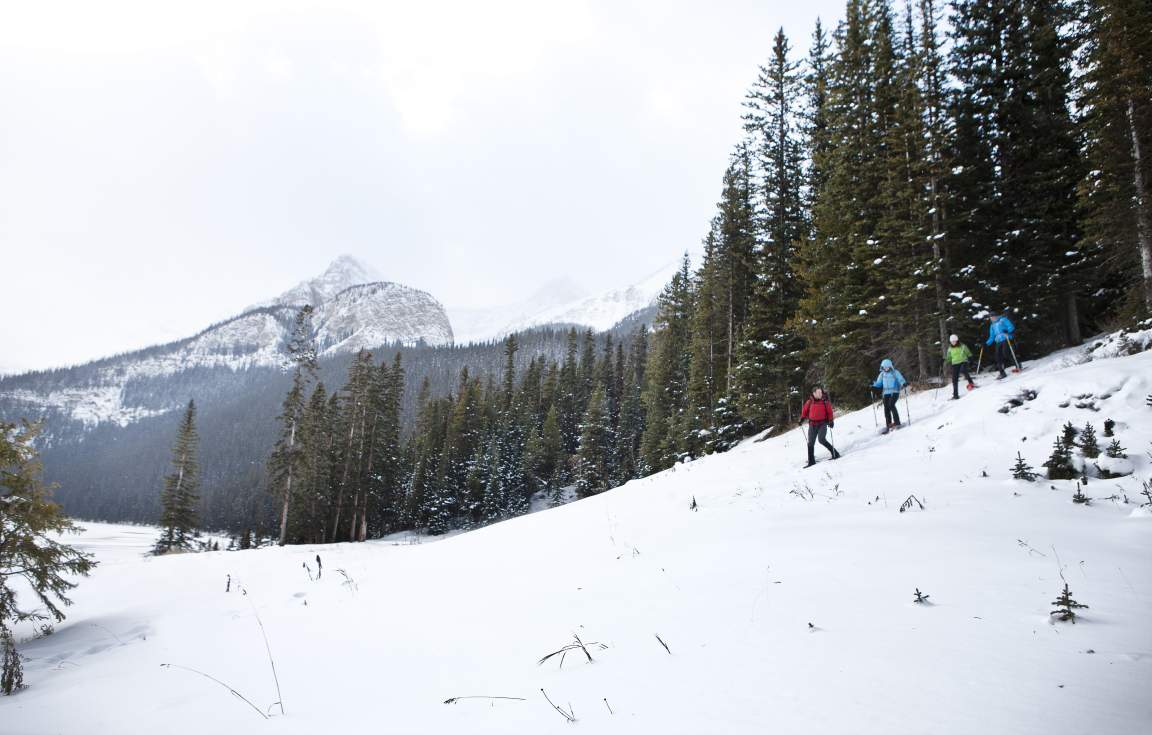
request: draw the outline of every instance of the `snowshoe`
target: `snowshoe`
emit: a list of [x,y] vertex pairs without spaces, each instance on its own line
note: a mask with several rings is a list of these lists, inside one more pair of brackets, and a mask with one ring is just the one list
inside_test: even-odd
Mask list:
[[880,435],[884,435],[888,434],[891,430],[891,427],[885,427],[881,429],[880,428],[879,433]]
[[815,465],[817,463],[813,460],[809,460],[805,465],[804,468],[806,469],[811,467]]
[[996,377],[996,380],[1002,380],[1008,377],[1008,375],[1006,374],[1001,374]]
[[959,398],[958,394],[953,396],[949,399],[952,400],[958,400]]
[[831,459],[834,460],[840,459],[841,455],[837,450],[833,449]]

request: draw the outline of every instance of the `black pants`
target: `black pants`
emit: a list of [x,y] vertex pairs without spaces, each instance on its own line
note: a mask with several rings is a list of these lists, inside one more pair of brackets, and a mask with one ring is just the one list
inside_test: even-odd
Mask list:
[[957,364],[952,364],[952,381],[954,397],[958,397],[958,387],[959,377],[962,373],[969,384],[973,382],[969,372],[967,362]]
[[1006,364],[1011,365],[1011,356],[1009,342],[1005,340],[995,343],[995,358],[997,367],[1001,376],[1006,374],[1004,369]]
[[899,397],[899,393],[893,394],[884,394],[883,399],[884,415],[887,426],[900,425],[901,422],[897,407]]
[[815,461],[814,456],[814,447],[817,440],[835,457],[836,452],[832,444],[827,441],[826,436],[828,427],[826,421],[810,421],[808,429],[807,443],[808,453],[808,459],[810,463]]

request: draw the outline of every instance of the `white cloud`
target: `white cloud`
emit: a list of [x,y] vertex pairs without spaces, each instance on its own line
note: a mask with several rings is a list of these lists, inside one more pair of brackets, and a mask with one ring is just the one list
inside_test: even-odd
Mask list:
[[478,305],[514,302],[561,274],[595,289],[641,277],[699,241],[713,211],[728,153],[740,134],[740,101],[781,22],[803,50],[816,12],[839,15],[843,0],[815,0],[806,6],[745,0],[704,4],[685,0],[447,0],[392,2],[357,0],[101,0],[0,0],[0,242],[4,259],[0,282],[10,300],[29,306],[20,319],[0,321],[0,342],[25,366],[72,362],[189,332],[318,272],[337,254],[351,251],[398,281],[429,290],[446,304]]

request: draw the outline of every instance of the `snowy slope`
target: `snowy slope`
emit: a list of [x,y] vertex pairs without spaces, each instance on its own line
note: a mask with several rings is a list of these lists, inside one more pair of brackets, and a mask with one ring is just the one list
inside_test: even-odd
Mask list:
[[588,296],[583,294],[562,300],[548,299],[546,294],[564,294],[567,289],[548,288],[523,304],[514,307],[488,311],[480,310],[452,310],[454,323],[458,328],[457,340],[462,343],[500,339],[508,334],[536,327],[557,324],[590,327],[597,331],[606,331],[630,315],[653,304],[658,296],[680,266],[680,260],[666,265],[634,284]]
[[[802,471],[803,449],[799,431],[681,466],[593,498],[433,543],[395,545],[382,542],[159,558],[118,558],[76,589],[69,619],[52,637],[23,644],[29,690],[0,701],[4,735],[52,733],[356,732],[439,733],[882,733],[1125,734],[1145,731],[1152,720],[1152,512],[1137,508],[1138,478],[1091,482],[1092,505],[1072,504],[1072,482],[1015,482],[1007,472],[1017,451],[1039,466],[1062,423],[1113,420],[1141,478],[1150,478],[1152,353],[1083,363],[1084,351],[1066,351],[1000,383],[981,378],[981,388],[952,403],[945,390],[912,396],[910,428],[887,437],[877,437],[871,408],[839,417],[833,435],[845,458]],[[270,722],[213,681],[165,662],[210,673],[265,709],[278,699],[256,614],[270,639],[286,714],[273,707]],[[1087,608],[1078,624],[1052,623],[1047,614],[1063,580]],[[574,633],[600,647],[537,666],[537,660],[573,640]],[[325,577],[311,582],[304,567],[322,555]],[[578,719],[572,726],[544,700],[540,689]],[[897,510],[913,492],[926,509]],[[931,595],[928,606],[911,602],[915,587]],[[476,695],[522,697],[518,700],[448,699]],[[248,593],[224,592],[227,574]],[[1037,396],[1014,407],[1009,402],[1027,389]]]

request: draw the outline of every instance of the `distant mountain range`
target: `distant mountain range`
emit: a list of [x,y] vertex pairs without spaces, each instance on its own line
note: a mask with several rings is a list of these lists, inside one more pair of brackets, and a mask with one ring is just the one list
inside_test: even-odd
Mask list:
[[[305,303],[314,306],[314,337],[323,356],[347,353],[388,344],[450,345],[454,338],[446,312],[437,300],[425,292],[394,283],[363,280],[374,277],[371,271],[350,257],[342,255],[318,278],[299,284],[278,297],[214,325],[189,338],[104,359],[76,367],[0,378],[0,417],[59,415],[90,425],[105,422],[124,424],[174,409],[178,405],[146,406],[128,400],[132,383],[199,369],[227,368],[235,372],[256,367],[281,367],[286,363],[286,346],[296,311]],[[36,379],[41,375],[53,377],[47,382]]]
[[133,400],[133,385],[195,370],[225,369],[234,372],[260,367],[282,369],[287,361],[286,344],[296,311],[306,303],[314,306],[314,337],[322,356],[332,356],[390,345],[443,346],[494,341],[512,333],[545,326],[579,326],[604,331],[650,307],[678,265],[670,264],[635,285],[590,296],[567,278],[548,283],[524,301],[490,309],[453,309],[457,331],[442,304],[426,292],[383,280],[373,268],[346,254],[333,261],[323,273],[188,338],[99,360],[81,366],[0,377],[0,418],[49,415],[90,426],[106,422],[122,425],[177,409],[180,404]]
[[589,293],[566,277],[547,283],[526,299],[509,305],[479,309],[448,307],[458,343],[489,341],[501,339],[506,335],[541,326],[567,326],[590,327],[596,331],[605,331],[631,316],[652,306],[681,263],[677,260],[667,264],[635,284],[594,294]]
[[516,366],[520,371],[537,355],[562,358],[568,325],[590,326],[601,332],[615,324],[618,338],[651,319],[651,302],[662,286],[663,272],[635,286],[591,297],[565,281],[550,284],[533,298],[500,310],[474,310],[464,339],[456,338],[446,310],[431,294],[384,280],[373,269],[344,255],[318,276],[187,338],[66,368],[0,376],[0,420],[39,419],[46,423],[41,439],[46,480],[61,484],[56,496],[68,512],[83,518],[152,522],[158,511],[158,487],[168,464],[171,442],[182,407],[192,398],[198,403],[203,474],[202,507],[206,524],[236,515],[236,507],[264,503],[262,469],[276,431],[275,417],[288,385],[286,344],[298,309],[306,303],[314,306],[314,336],[320,351],[320,378],[331,393],[342,387],[353,352],[370,349],[378,363],[400,353],[408,377],[403,403],[404,422],[413,421],[420,383],[427,377],[434,396],[454,390],[463,366],[477,375],[498,375],[504,363],[503,348],[495,340],[518,330],[521,344]]

